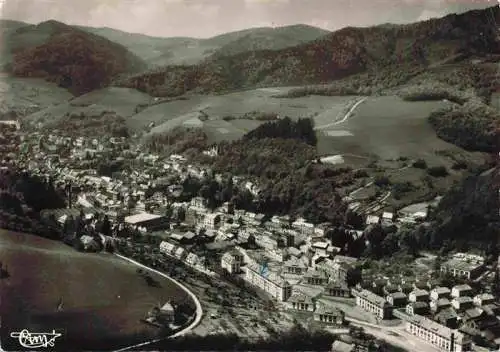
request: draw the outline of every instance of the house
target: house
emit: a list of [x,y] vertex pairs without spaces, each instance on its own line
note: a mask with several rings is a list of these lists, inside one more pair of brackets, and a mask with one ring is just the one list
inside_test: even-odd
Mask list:
[[495,302],[495,298],[492,294],[488,293],[482,293],[484,294],[479,294],[474,297],[473,300],[474,304],[477,306],[484,306]]
[[218,227],[219,226],[221,222],[221,218],[220,214],[214,213],[209,213],[211,214],[206,214],[203,221],[203,224],[206,229],[214,229]]
[[388,294],[386,298],[387,302],[391,304],[392,306],[396,308],[400,308],[406,306],[407,302],[407,296],[403,293],[398,291],[393,293]]
[[366,219],[366,225],[377,224],[381,223],[380,222],[380,218],[378,216],[372,215],[368,215]]
[[297,259],[293,257],[287,261],[284,262],[283,265],[284,272],[290,274],[302,275],[307,272],[308,267],[307,266],[302,260]]
[[330,281],[332,282],[329,282],[325,289],[324,294],[324,295],[334,297],[342,297],[346,298],[351,297],[351,292],[350,290],[345,283],[334,281]]
[[319,304],[314,313],[314,320],[321,323],[331,324],[335,325],[340,326],[344,325],[345,321],[345,313],[341,310],[337,308],[329,307],[324,304]]
[[303,281],[309,285],[312,285],[323,286],[327,285],[329,280],[328,276],[324,271],[318,270],[310,270],[304,275],[304,279]]
[[294,310],[312,312],[315,310],[315,304],[312,298],[308,296],[303,293],[298,292],[294,292],[288,299],[286,302],[286,305],[287,309]]
[[440,271],[443,273],[448,273],[452,275],[452,276],[464,278],[470,280],[477,278],[484,270],[484,263],[479,261],[464,260],[453,258],[446,262],[441,265]]
[[433,300],[438,300],[442,298],[450,298],[450,294],[451,292],[448,288],[444,287],[437,287],[433,289],[432,289],[430,293],[430,298]]
[[171,303],[167,301],[160,309],[159,314],[161,318],[161,321],[165,323],[170,323],[174,322],[175,318],[175,310]]
[[178,247],[175,251],[174,256],[178,259],[182,261],[186,258],[187,254],[186,250],[184,248],[180,247]]
[[431,344],[441,350],[453,352],[467,352],[472,350],[472,345],[471,340],[466,337],[463,333],[451,329],[438,323],[419,315],[412,315],[414,316],[409,316],[405,327],[406,331]]
[[441,324],[447,327],[452,328],[457,328],[458,324],[458,321],[459,317],[456,312],[453,308],[447,308],[442,310],[437,314],[435,316],[435,320]]
[[429,304],[426,302],[417,301],[419,302],[412,302],[406,305],[406,313],[410,315],[416,315],[414,314],[423,315],[427,315],[429,312]]
[[472,295],[472,289],[469,285],[465,284],[461,284],[463,285],[457,285],[452,288],[451,293],[451,297],[455,298],[460,297],[467,296],[471,297]]
[[221,259],[221,267],[226,271],[231,274],[238,273],[240,272],[241,265],[243,264],[243,255],[236,250],[235,250],[228,252],[224,253],[224,254]]
[[328,250],[328,249],[330,245],[328,242],[314,242],[311,247],[312,252],[313,251],[317,254],[325,256],[329,255]]
[[331,352],[355,352],[356,350],[356,345],[351,343],[347,343],[340,340],[337,340],[332,343],[332,345]]
[[164,229],[168,227],[168,220],[165,216],[153,214],[143,212],[141,213],[125,217],[124,222],[132,226],[144,227],[149,231],[153,231],[160,230]]
[[383,319],[387,318],[391,316],[393,307],[383,298],[367,290],[363,289],[359,291],[355,290],[351,291],[356,298],[356,305],[380,318],[378,319]]
[[389,225],[390,225],[394,222],[395,218],[395,214],[390,212],[383,212],[381,219],[382,224]]
[[195,254],[191,252],[189,252],[186,257],[185,260],[186,264],[190,265],[191,266],[195,266],[199,263],[199,259],[198,255]]
[[437,313],[442,310],[447,308],[451,307],[451,302],[446,298],[442,298],[437,300],[432,300],[430,303],[430,307],[432,311],[432,312]]
[[425,290],[421,289],[416,289],[409,293],[409,301],[412,302],[428,302],[429,300],[429,292]]
[[473,299],[467,296],[461,296],[463,297],[458,297],[453,299],[451,303],[453,308],[457,310],[458,311],[464,311],[473,307],[474,306]]

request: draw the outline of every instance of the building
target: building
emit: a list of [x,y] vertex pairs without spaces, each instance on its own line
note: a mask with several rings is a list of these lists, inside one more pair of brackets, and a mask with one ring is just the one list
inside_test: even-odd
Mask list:
[[442,298],[450,298],[450,295],[451,291],[446,287],[437,287],[433,289],[432,289],[430,293],[430,297],[431,299],[436,301]]
[[226,271],[231,274],[238,273],[241,271],[241,266],[243,263],[243,255],[236,250],[232,250],[234,251],[227,252],[222,256],[221,261],[221,267]]
[[174,322],[175,318],[175,310],[171,303],[167,301],[167,303],[163,305],[160,309],[159,314],[161,318],[161,321],[165,323],[170,323]]
[[356,350],[356,345],[351,343],[347,343],[340,340],[337,340],[332,343],[332,345],[331,352],[355,352]]
[[459,259],[453,258],[442,264],[440,270],[443,273],[447,273],[453,276],[458,277],[464,278],[470,280],[477,278],[483,272],[484,268],[484,262],[478,261],[467,261]]
[[461,296],[463,297],[458,297],[452,300],[451,303],[452,307],[458,311],[464,311],[466,310],[474,307],[473,299],[467,296]]
[[458,331],[446,327],[422,316],[418,315],[408,316],[406,324],[406,331],[431,344],[444,351],[457,352],[467,352],[472,350],[472,345],[470,340],[465,335]]
[[166,217],[161,215],[152,214],[145,212],[125,217],[124,222],[130,225],[134,226],[146,228],[146,230],[150,232],[164,229],[168,227],[168,221]]
[[432,311],[432,312],[437,313],[442,310],[451,307],[451,302],[446,298],[442,298],[437,300],[432,300],[430,303],[430,307]]
[[390,303],[393,307],[400,308],[405,307],[407,303],[407,297],[404,293],[400,292],[395,292],[387,295],[386,299],[388,303]]
[[353,290],[353,294],[356,298],[356,305],[369,312],[381,319],[385,319],[391,316],[393,307],[383,298],[367,290],[363,289],[361,291]]
[[417,315],[415,314],[421,315],[425,315],[429,313],[429,304],[426,302],[417,301],[419,302],[412,302],[406,305],[406,313],[410,315]]
[[483,306],[494,303],[495,301],[495,297],[491,294],[487,293],[483,293],[483,294],[476,295],[473,299],[475,305],[478,306]]
[[312,298],[300,292],[295,292],[287,299],[286,304],[287,309],[294,310],[310,312],[313,312],[315,309],[315,304]]
[[312,270],[305,273],[303,282],[309,285],[326,286],[328,283],[329,278],[325,271],[317,270]]
[[337,308],[333,307],[329,307],[324,304],[318,304],[318,305],[314,313],[314,320],[321,323],[331,324],[340,326],[344,325],[345,321],[345,313],[341,310]]
[[473,296],[472,292],[473,293],[472,289],[469,285],[465,284],[461,285],[457,285],[452,288],[451,293],[451,297],[455,298],[460,297],[467,296],[471,297]]
[[246,266],[245,281],[263,290],[276,300],[279,302],[283,302],[287,300],[291,295],[292,288],[290,284],[285,280],[281,277],[275,273],[264,270],[257,263],[251,263]]
[[324,295],[334,297],[340,297],[347,298],[351,297],[351,292],[350,290],[345,283],[338,282],[334,281],[331,281],[326,287],[324,293]]
[[409,301],[412,302],[428,302],[429,300],[429,292],[425,290],[421,289],[416,289],[409,293]]
[[302,275],[307,272],[308,267],[307,266],[303,261],[298,259],[294,257],[293,257],[287,261],[285,261],[283,265],[284,271],[285,273],[289,274]]
[[220,214],[214,213],[209,213],[211,214],[206,214],[203,221],[203,224],[206,229],[215,229],[219,226],[221,222],[221,218]]

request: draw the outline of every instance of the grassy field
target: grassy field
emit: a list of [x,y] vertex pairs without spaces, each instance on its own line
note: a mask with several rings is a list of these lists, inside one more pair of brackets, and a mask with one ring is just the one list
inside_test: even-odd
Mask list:
[[[383,159],[396,159],[400,157],[414,157],[431,156],[435,150],[457,150],[458,148],[439,139],[426,119],[431,112],[443,106],[445,102],[406,102],[397,97],[389,96],[385,97],[371,97],[358,106],[346,122],[323,130],[325,135],[320,138],[319,153],[332,153],[332,149],[340,153],[348,153],[364,155],[375,155]],[[331,131],[343,131],[335,133],[346,136],[331,136]]]
[[[0,306],[2,321],[2,342],[10,342],[9,332],[28,329],[32,331],[63,330],[66,343],[77,342],[82,349],[102,350],[139,342],[158,333],[157,329],[141,323],[140,319],[156,304],[163,304],[171,299],[180,300],[188,299],[184,291],[167,279],[152,276],[161,284],[157,288],[148,286],[143,278],[136,273],[136,267],[109,254],[92,254],[78,253],[71,248],[60,243],[30,235],[13,233],[1,230],[0,235],[0,259],[8,269],[10,277],[0,282],[3,303],[9,302]],[[57,306],[61,297],[63,301],[63,311],[57,311]]]
[[17,78],[9,77],[5,75],[0,75],[0,114],[6,114],[10,112],[18,112],[21,116],[26,111],[30,112],[48,107],[66,101],[73,96],[66,90],[58,87],[54,84],[46,82],[42,79],[22,78]]
[[[231,140],[239,138],[249,131],[259,126],[262,122],[243,117],[254,112],[266,114],[276,114],[293,118],[310,117],[315,120],[316,126],[334,122],[356,97],[337,97],[311,96],[292,99],[282,98],[275,98],[274,96],[285,92],[291,88],[286,88],[267,88],[251,90],[217,96],[199,95],[189,96],[188,100],[178,100],[152,106],[129,118],[129,125],[135,129],[140,129],[153,122],[155,126],[150,133],[157,133],[167,131],[178,125],[184,125],[188,126],[193,119],[203,118],[203,128],[213,141],[226,140]],[[231,116],[235,119],[228,121],[221,120],[227,116]]]

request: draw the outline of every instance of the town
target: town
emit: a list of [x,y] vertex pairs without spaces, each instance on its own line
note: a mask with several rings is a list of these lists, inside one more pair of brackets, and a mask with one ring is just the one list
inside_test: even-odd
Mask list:
[[[184,198],[191,179],[218,183],[230,182],[231,186],[259,195],[258,184],[243,177],[220,175],[192,163],[182,155],[159,156],[142,152],[140,147],[123,138],[101,139],[64,136],[57,131],[25,133],[16,122],[2,122],[2,172],[13,167],[48,180],[64,191],[67,198],[67,208],[43,211],[43,217],[71,237],[67,242],[85,251],[99,251],[102,245],[133,258],[147,258],[153,267],[165,267],[166,263],[182,263],[182,266],[170,265],[169,273],[184,281],[192,281],[215,280],[234,284],[249,292],[249,296],[264,297],[265,308],[281,317],[274,326],[283,325],[284,330],[294,319],[304,324],[314,323],[329,331],[349,335],[350,327],[361,327],[374,336],[391,343],[402,339],[398,346],[415,351],[446,351],[459,352],[497,349],[500,344],[500,303],[497,296],[498,258],[489,258],[479,253],[454,253],[445,257],[435,253],[422,253],[418,258],[398,267],[349,255],[345,241],[338,241],[338,225],[330,223],[317,224],[288,216],[268,216],[239,209],[230,201],[214,208],[199,194]],[[400,227],[425,222],[427,207],[414,206],[397,213],[381,210],[366,214],[362,227],[343,230],[342,234],[349,237],[349,241],[368,242],[367,231],[374,227]],[[206,317],[196,329],[208,334],[231,329],[222,312],[214,306],[205,308]],[[133,170],[103,173],[96,161],[104,159],[133,165]],[[361,351],[367,348],[353,339],[345,338],[334,342],[331,351]],[[223,295],[224,305],[252,313],[252,303],[241,304],[242,295]],[[77,218],[95,235],[80,235],[67,229]],[[167,302],[161,309],[169,323],[173,320],[173,306]],[[96,231],[103,219],[111,224],[108,229]],[[209,157],[217,158],[217,148],[205,151]],[[153,315],[150,311],[148,319],[154,321],[160,310],[157,306]],[[241,318],[235,325],[243,325],[251,319]],[[242,329],[242,335],[248,335],[250,330]],[[8,223],[2,220],[2,227],[9,227]]]

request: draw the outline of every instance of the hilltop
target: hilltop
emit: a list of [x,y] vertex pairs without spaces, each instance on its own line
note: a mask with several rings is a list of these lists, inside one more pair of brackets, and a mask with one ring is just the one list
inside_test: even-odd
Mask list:
[[277,50],[267,50],[249,51],[229,56],[215,55],[196,65],[172,66],[160,68],[124,79],[117,84],[134,88],[159,96],[180,95],[189,92],[219,92],[263,86],[300,85],[331,82],[351,75],[371,72],[380,77],[390,75],[393,81],[402,84],[406,79],[427,69],[450,61],[463,62],[475,57],[483,57],[499,53],[499,41],[491,18],[498,16],[498,7],[484,10],[476,10],[412,24],[364,28],[348,27],[306,43]]
[[2,53],[4,69],[15,76],[20,77],[40,77],[67,89],[73,93],[79,95],[107,85],[117,76],[124,73],[139,72],[145,68],[145,64],[124,47],[107,39],[59,22],[50,20],[36,25],[19,26],[13,30],[4,32]]
[[169,38],[153,37],[136,33],[129,33],[106,27],[99,28],[87,27],[77,27],[83,30],[104,37],[125,47],[146,62],[151,66],[178,65],[196,64],[205,59],[212,56],[227,56],[255,50],[271,49],[276,50],[294,46],[311,41],[330,33],[322,29],[305,25],[292,25],[274,28],[268,27],[254,28],[231,32],[205,39],[184,37],[173,37]]

